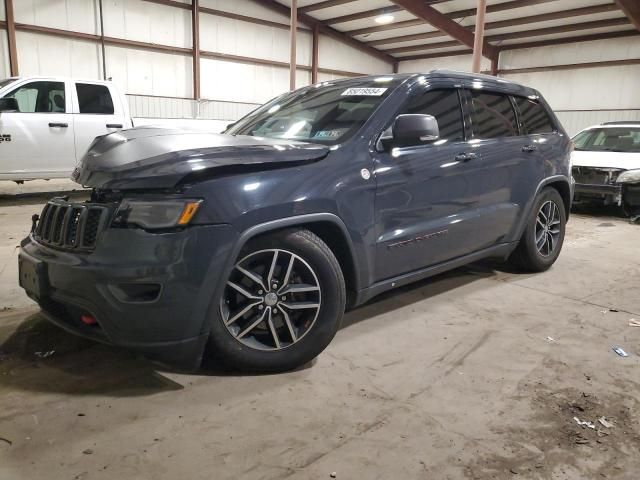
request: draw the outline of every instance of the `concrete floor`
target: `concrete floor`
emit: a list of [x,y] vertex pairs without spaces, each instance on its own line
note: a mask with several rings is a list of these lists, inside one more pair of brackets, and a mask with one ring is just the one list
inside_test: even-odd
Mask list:
[[[640,470],[640,329],[629,326],[630,318],[640,319],[639,227],[602,211],[572,216],[563,252],[553,269],[540,275],[517,274],[491,262],[473,265],[397,291],[345,315],[344,327],[326,351],[310,367],[284,375],[238,375],[214,367],[195,375],[164,370],[131,353],[78,339],[45,322],[16,286],[16,244],[28,230],[31,214],[38,211],[46,195],[3,196],[0,190],[0,306],[6,307],[0,315],[0,479],[292,479],[341,479],[588,479],[603,478],[636,479]],[[622,359],[611,350],[612,345],[621,345],[631,356]],[[577,426],[573,417],[596,423],[596,429]],[[607,429],[596,421],[602,415],[615,426]]]

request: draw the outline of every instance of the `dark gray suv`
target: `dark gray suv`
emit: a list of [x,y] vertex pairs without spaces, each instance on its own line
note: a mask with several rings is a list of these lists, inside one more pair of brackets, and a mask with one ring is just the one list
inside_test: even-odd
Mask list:
[[32,232],[22,243],[19,259],[21,285],[54,323],[72,332],[103,342],[131,347],[166,361],[198,365],[206,353],[241,369],[279,371],[297,367],[316,357],[337,333],[344,311],[382,292],[487,257],[500,257],[532,272],[548,269],[560,254],[572,196],[569,163],[572,144],[539,92],[499,78],[437,70],[427,74],[404,74],[325,82],[282,95],[241,119],[221,135],[141,127],[97,137],[73,177],[78,183],[92,188],[90,201],[73,203],[67,198],[53,198],[34,219]]

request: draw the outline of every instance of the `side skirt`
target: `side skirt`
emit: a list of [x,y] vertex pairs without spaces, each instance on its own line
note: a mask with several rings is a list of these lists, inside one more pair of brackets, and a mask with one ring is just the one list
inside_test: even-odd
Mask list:
[[372,298],[386,291],[418,281],[474,262],[488,257],[507,258],[517,246],[519,242],[513,242],[496,245],[452,260],[398,276],[375,283],[369,287],[358,291],[354,306],[360,305],[368,301]]

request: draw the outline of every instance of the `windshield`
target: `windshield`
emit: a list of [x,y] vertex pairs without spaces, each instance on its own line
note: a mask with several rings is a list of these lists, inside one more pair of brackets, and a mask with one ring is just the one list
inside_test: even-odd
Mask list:
[[575,146],[575,150],[582,151],[603,151],[640,153],[640,127],[610,127],[608,128],[596,128],[583,131],[576,135],[573,139]]
[[380,77],[375,79],[358,82],[327,82],[288,93],[271,101],[237,122],[226,133],[234,135],[246,135],[311,142],[332,145],[343,142],[355,134],[365,123],[376,109],[401,81],[392,77]]

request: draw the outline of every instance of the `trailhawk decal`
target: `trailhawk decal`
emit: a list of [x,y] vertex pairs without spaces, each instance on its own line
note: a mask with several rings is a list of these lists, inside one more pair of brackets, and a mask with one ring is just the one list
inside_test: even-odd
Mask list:
[[427,240],[435,238],[442,237],[448,235],[448,229],[424,235],[407,240],[394,243],[387,246],[388,249],[391,249],[400,247],[404,247]]
[[381,96],[389,89],[385,88],[349,88],[340,95],[345,96]]

